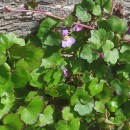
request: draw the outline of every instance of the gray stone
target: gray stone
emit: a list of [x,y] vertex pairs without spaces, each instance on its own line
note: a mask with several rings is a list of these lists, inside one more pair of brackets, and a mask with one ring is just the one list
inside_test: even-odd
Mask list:
[[[29,34],[35,30],[38,26],[41,21],[42,21],[45,16],[40,14],[33,13],[27,12],[29,13],[18,13],[14,12],[10,13],[10,12],[8,13],[0,13],[0,32],[4,33],[9,32],[13,32],[19,36],[25,36]],[[75,4],[80,2],[83,0],[36,0],[38,3],[38,7],[35,9],[48,12],[53,13],[53,14],[61,17],[65,17],[70,14],[73,10]],[[0,9],[2,9],[6,7],[10,9],[22,10],[26,9],[26,3],[32,0],[0,0]],[[130,16],[130,0],[118,0],[123,3],[125,10],[125,14],[126,12],[127,16]]]

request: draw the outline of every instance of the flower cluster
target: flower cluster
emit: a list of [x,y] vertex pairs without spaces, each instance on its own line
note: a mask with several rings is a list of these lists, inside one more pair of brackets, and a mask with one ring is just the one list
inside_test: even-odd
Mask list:
[[63,48],[67,47],[71,47],[73,43],[74,44],[75,43],[75,39],[73,37],[69,36],[68,35],[68,30],[66,29],[64,30],[62,30],[62,37],[63,35],[62,46]]
[[[67,35],[69,34],[67,29],[63,30],[62,31],[62,37],[63,35],[62,46],[63,48],[67,47],[71,47],[75,42],[75,39],[71,36]],[[78,25],[75,25],[74,30],[75,31],[79,31],[83,29],[83,27]]]

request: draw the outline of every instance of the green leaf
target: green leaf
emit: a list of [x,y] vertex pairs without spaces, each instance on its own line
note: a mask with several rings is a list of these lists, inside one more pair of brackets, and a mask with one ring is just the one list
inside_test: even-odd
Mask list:
[[52,46],[56,45],[57,46],[61,46],[62,38],[62,36],[60,32],[56,31],[52,31],[52,33],[50,30],[49,34],[47,34],[43,36],[42,45],[44,46],[45,45]]
[[73,74],[77,74],[82,72],[85,68],[85,64],[86,64],[84,61],[84,60],[77,58],[73,58],[70,62],[70,63],[72,70]]
[[[58,97],[59,96],[59,92],[60,92],[60,96],[64,95],[65,96],[64,94],[66,94],[66,90],[68,92],[66,89],[65,91],[66,87],[67,86],[58,85],[58,83],[59,83],[63,80],[61,80],[63,76],[63,72],[61,68],[60,66],[60,68],[56,68],[50,69],[45,74],[43,78],[44,80],[48,85],[45,89],[48,94],[54,97]],[[62,87],[61,88],[61,89],[58,88]],[[64,91],[62,91],[63,88]],[[67,95],[68,97],[68,94]]]
[[11,46],[11,48],[9,48],[9,52],[11,60],[13,61],[14,60],[16,62],[15,60],[19,60],[22,56],[23,58],[24,53],[23,55],[23,47],[17,44],[13,44],[15,45]]
[[6,62],[7,58],[3,53],[0,53],[0,65],[4,64]]
[[83,0],[81,3],[81,5],[83,8],[87,10],[92,11],[95,5],[95,2],[92,0]]
[[114,119],[114,124],[115,122],[117,126],[119,126],[124,122],[126,121],[126,118],[122,110],[123,109],[117,109],[115,113],[115,115],[116,115]]
[[115,45],[116,46],[120,46],[120,42],[121,36],[120,34],[118,34],[114,35],[114,36],[113,40],[112,40]]
[[80,119],[78,118],[76,118],[74,119],[68,123],[67,122],[63,120],[59,120],[59,121],[56,126],[56,130],[63,130],[61,129],[68,130],[79,130],[80,124]]
[[91,63],[93,62],[93,57],[92,52],[90,48],[90,45],[87,45],[83,48],[86,48],[81,52],[80,57],[83,59],[87,59],[88,62]]
[[55,27],[58,22],[58,21],[55,20],[51,18],[48,17],[44,19],[40,25],[37,36],[42,40],[43,40],[44,36],[49,33],[47,32],[51,32],[49,31],[51,30]]
[[108,18],[108,22],[106,23],[108,23],[108,27],[110,30],[118,33],[121,34],[127,31],[128,30],[127,23],[125,19],[119,19],[119,18],[115,16],[112,16]]
[[26,102],[30,102],[36,95],[37,97],[37,92],[35,91],[30,91],[25,99]]
[[99,57],[99,54],[92,52],[91,48],[89,44],[86,44],[80,54],[80,57],[83,59],[87,59],[88,63],[91,63]]
[[107,103],[109,111],[111,112],[115,112],[118,107],[118,103],[116,101],[112,101]]
[[19,130],[23,129],[24,125],[24,124],[20,118],[20,116],[16,114],[9,114],[4,117],[3,122],[7,130]]
[[112,5],[112,0],[96,0],[96,4],[97,4],[101,5],[105,12],[108,13],[111,11]]
[[61,33],[57,31],[53,30],[54,28],[58,23],[58,21],[48,17],[47,18],[43,20],[43,21],[40,25],[37,36],[42,40],[42,44],[44,48],[44,45],[55,46],[53,45],[59,46],[61,45],[62,37]]
[[[128,50],[126,50],[126,51],[120,54],[120,59],[118,59],[122,62],[123,62],[127,63],[130,62],[130,54],[129,56],[130,51]],[[129,70],[128,69],[128,71],[129,71]]]
[[20,46],[24,46],[25,44],[25,40],[22,38],[18,38],[15,34],[11,33],[4,34],[6,35],[6,36],[10,41],[13,46],[14,42],[15,44],[19,44]]
[[2,125],[1,127],[0,125],[0,130],[9,130],[6,126]]
[[90,43],[91,42],[96,44],[100,43],[100,39],[99,35],[98,30],[91,30],[91,38],[88,39]]
[[42,127],[49,124],[53,123],[53,118],[54,110],[54,106],[48,105],[44,110],[43,114],[40,114],[39,120],[40,122],[40,126]]
[[[57,69],[56,69],[53,74],[50,82],[48,83],[48,87],[51,87],[57,85],[60,81],[61,83],[61,79],[63,76],[63,72],[61,68]],[[45,77],[45,76],[44,75],[44,77]]]
[[121,28],[119,20],[120,19],[114,16],[112,16],[108,18],[108,25],[111,30],[115,32],[120,33],[117,31],[121,31],[120,28]]
[[[124,116],[119,116],[121,115],[117,116],[116,116],[114,120],[114,123],[118,126],[122,125],[122,123],[126,121],[126,117]],[[125,128],[124,130],[126,130]]]
[[[4,106],[3,108],[0,109],[0,119],[10,111],[11,108],[14,105],[14,95],[12,94],[11,89],[9,89],[10,91],[9,92],[6,92],[7,90],[5,90],[3,93],[1,93],[1,104],[3,104]],[[3,87],[4,87],[4,89],[10,86],[7,86],[8,84],[5,84]],[[2,87],[2,86],[1,86]]]
[[105,45],[102,47],[104,55],[104,59],[106,62],[110,62],[111,64],[115,64],[119,58],[119,53],[117,49],[115,47],[112,51],[113,46],[114,48],[114,43],[109,40],[107,40]]
[[67,106],[63,108],[62,112],[62,116],[64,120],[69,121],[73,120],[76,116],[76,114],[72,108],[68,106]]
[[101,14],[101,9],[100,5],[96,5],[94,8],[92,13],[96,16],[100,16]]
[[92,112],[93,106],[94,108],[94,104],[93,100],[84,105],[80,103],[76,103],[75,107],[74,105],[74,110],[78,112],[79,114],[79,115],[83,116],[87,114],[90,115]]
[[20,49],[22,49],[22,55],[20,55],[21,57],[20,61],[19,59],[18,62],[17,61],[16,66],[20,66],[24,67],[30,71],[31,71],[36,68],[41,64],[41,62],[43,55],[43,49],[39,48],[37,48],[31,44],[29,44],[27,45]]
[[107,0],[107,1],[103,6],[105,12],[108,13],[111,11],[112,7],[112,2],[114,1],[110,0]]
[[104,113],[105,113],[105,107],[104,102],[100,101],[98,102],[97,100],[95,103],[95,107],[94,108],[97,112]]
[[43,77],[44,72],[45,74],[44,70],[45,72],[43,65],[42,67],[42,63],[40,67],[36,69],[31,72],[31,78],[30,85],[34,87],[41,88],[42,88],[44,84]]
[[111,51],[110,50],[110,55],[109,59],[111,64],[115,64],[119,58],[119,53],[117,49],[116,48],[114,49]]
[[68,126],[69,130],[73,130],[71,129],[75,130],[79,130],[80,124],[80,119],[78,118],[73,119],[71,122],[70,122]]
[[46,72],[43,78],[45,82],[46,81],[48,83],[51,81],[53,74],[55,70],[56,69],[49,69],[47,72],[47,74]]
[[10,70],[11,70],[9,65],[6,63],[0,66],[0,85],[3,85],[7,83],[8,82],[9,82],[11,74]]
[[81,78],[81,80],[83,83],[87,83],[91,81],[91,73],[87,71],[86,70]]
[[[79,6],[76,6],[76,15],[78,18],[78,20],[81,20],[83,22],[89,22],[91,19],[91,15],[85,11],[86,10],[81,7],[81,6],[77,5]],[[83,16],[85,17],[82,17]]]
[[24,86],[28,83],[26,82],[29,82],[31,78],[30,77],[30,73],[25,68],[21,67],[17,67],[13,70],[11,72],[10,66],[9,68],[8,64],[4,64],[3,66],[0,66],[0,73],[1,71],[0,76],[1,82],[0,80],[0,85],[3,84],[3,85],[7,83],[8,84],[13,88],[19,88],[26,87]]
[[108,39],[108,35],[105,29],[100,29],[98,30],[92,30],[91,33],[91,38],[87,39],[90,41],[88,42],[93,42],[90,44],[94,43],[94,49],[99,49],[101,46],[102,48],[102,46],[106,41]]
[[71,105],[73,105],[78,102],[80,102],[84,104],[88,103],[88,100],[89,102],[92,98],[88,93],[88,92],[80,88],[78,88],[71,98]]
[[[53,97],[59,97],[59,93],[56,89],[52,88],[48,88],[46,87],[45,89],[47,94],[48,94]],[[49,87],[50,87],[50,86],[49,85]]]
[[113,96],[113,94],[111,88],[107,86],[104,86],[102,92],[101,92],[95,96],[96,100],[101,101],[105,103],[110,101]]
[[108,40],[107,39],[106,44],[101,48],[103,48],[103,52],[106,53],[110,51],[114,46],[114,43],[112,41]]
[[[103,88],[103,85],[104,85],[104,81],[101,81],[99,82],[99,80],[97,78],[95,78],[91,82],[89,86],[89,89],[92,96],[94,96],[101,92]],[[98,82],[99,82],[99,83]]]
[[123,91],[122,85],[120,81],[116,79],[116,80],[111,81],[111,83],[110,83],[112,88],[115,90],[118,95],[122,95]]
[[130,45],[126,44],[124,44],[121,48],[120,52],[123,53],[128,50],[130,50]]
[[130,100],[127,101],[123,104],[124,108],[123,107],[123,112],[126,116],[127,117],[129,118],[130,116],[130,110],[129,112],[130,104]]
[[[55,67],[59,65],[61,66],[66,64],[66,62],[65,62],[63,57],[62,56],[60,52],[60,50],[58,50],[54,51],[55,48],[54,47],[52,48],[48,47],[50,48],[46,49],[45,54],[42,61],[44,64],[42,65],[46,68],[51,68]],[[48,54],[51,53],[53,54]]]
[[69,85],[65,83],[64,84],[60,84],[56,86],[56,90],[58,91],[59,95],[60,98],[65,100],[69,100],[72,92],[74,92],[75,88],[74,86]]
[[18,112],[21,114],[21,118],[26,124],[30,125],[35,124],[38,119],[38,115],[42,112],[43,108],[43,101],[42,103],[43,99],[42,98],[37,96],[38,97],[34,97],[31,102],[30,102],[26,108],[24,108],[20,111]]
[[14,33],[9,33],[7,34],[0,34],[0,52],[4,52],[5,50],[10,48],[14,43],[22,45],[25,45],[25,41],[21,38],[17,38],[16,35],[12,34]]
[[63,25],[66,26],[72,27],[73,25],[74,20],[75,22],[75,17],[71,15],[68,15],[70,16],[66,16],[68,17],[63,20]]
[[107,20],[101,19],[97,21],[97,25],[98,29],[102,29],[109,30],[107,23],[108,25]]
[[31,80],[30,74],[25,68],[21,67],[17,67],[13,72],[12,70],[11,81],[12,84],[11,84],[13,88],[20,88],[25,87],[25,86],[27,83],[28,82]]

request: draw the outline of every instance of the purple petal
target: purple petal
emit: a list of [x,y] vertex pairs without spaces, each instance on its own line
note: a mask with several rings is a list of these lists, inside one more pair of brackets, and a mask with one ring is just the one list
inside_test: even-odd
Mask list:
[[126,33],[126,34],[130,35],[130,28]]
[[83,26],[77,25],[76,24],[74,30],[77,31],[81,31],[83,28]]
[[67,47],[73,46],[71,45],[75,43],[75,39],[73,37],[69,37],[69,40],[67,40]]
[[62,46],[63,48],[67,47],[67,41],[66,40],[62,40]]
[[68,35],[68,30],[66,29],[61,31],[63,32],[62,33],[63,37],[67,35]]
[[68,77],[68,73],[65,73],[63,74],[65,79],[66,78]]
[[75,43],[75,39],[73,37],[69,37],[69,39],[67,40],[62,40],[62,46],[63,48],[67,47],[71,47],[73,43],[74,44]]

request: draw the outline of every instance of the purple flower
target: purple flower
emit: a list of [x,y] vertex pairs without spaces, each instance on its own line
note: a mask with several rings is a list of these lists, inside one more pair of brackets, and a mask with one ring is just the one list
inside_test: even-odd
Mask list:
[[68,71],[66,67],[65,68],[63,64],[61,67],[62,71],[63,69],[63,74],[64,78],[67,78],[68,76]]
[[83,30],[83,26],[77,25],[75,25],[74,29],[75,31],[79,31]]
[[66,29],[64,30],[62,30],[62,37],[63,35],[62,46],[63,48],[67,47],[71,47],[73,43],[74,44],[75,43],[75,39],[73,37],[69,36],[68,35],[68,30]]
[[129,28],[126,33],[126,34],[130,35],[130,26]]

